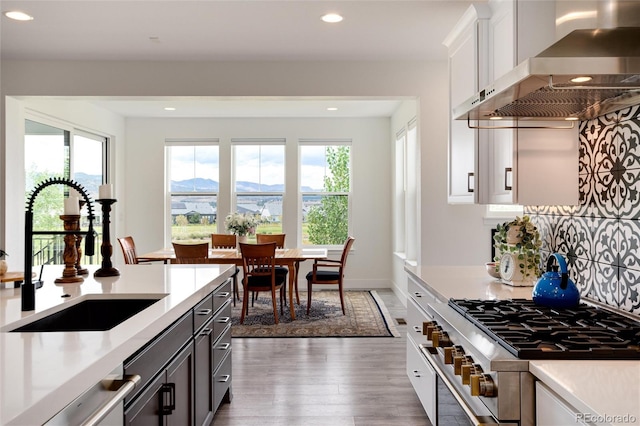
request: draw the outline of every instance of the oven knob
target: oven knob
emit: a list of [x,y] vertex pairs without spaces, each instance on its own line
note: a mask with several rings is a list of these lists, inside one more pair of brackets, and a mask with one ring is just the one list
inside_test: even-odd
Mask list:
[[446,347],[451,346],[453,345],[446,331],[439,331],[439,332],[435,332],[432,334],[432,338],[433,346],[437,348],[438,347]]
[[496,388],[492,378],[486,374],[472,374],[470,378],[471,396],[478,396],[491,397],[495,396]]
[[444,350],[444,363],[447,364],[453,364],[454,362],[454,357],[459,356],[464,354],[464,351],[462,347],[458,345],[454,346],[445,347]]
[[444,363],[447,364],[453,364],[453,357],[454,349],[456,349],[452,346],[448,347],[445,347],[444,350]]
[[461,369],[462,365],[469,364],[473,364],[473,359],[469,356],[460,355],[456,355],[453,360],[454,370],[454,374],[457,375],[461,375]]
[[472,364],[468,363],[462,365],[461,369],[462,383],[466,385],[470,385],[470,377],[473,375],[481,374],[483,370],[479,364]]
[[424,321],[422,325],[422,334],[425,335],[429,334],[429,329],[431,326],[431,331],[433,331],[433,326],[434,328],[437,324],[435,322],[431,321]]
[[423,327],[423,334],[427,335],[426,336],[428,341],[431,341],[433,337],[434,331],[435,333],[438,329],[438,327],[435,323],[431,323],[433,324],[427,326],[425,330]]

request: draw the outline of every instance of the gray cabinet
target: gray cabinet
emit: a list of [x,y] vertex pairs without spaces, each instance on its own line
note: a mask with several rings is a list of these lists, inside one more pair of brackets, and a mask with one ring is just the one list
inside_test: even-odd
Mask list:
[[124,374],[139,374],[142,380],[136,389],[125,401],[124,424],[129,425],[145,425],[150,424],[187,426],[192,425],[207,425],[212,422],[215,411],[223,400],[231,401],[231,283],[230,279],[196,305],[148,344],[124,362]]

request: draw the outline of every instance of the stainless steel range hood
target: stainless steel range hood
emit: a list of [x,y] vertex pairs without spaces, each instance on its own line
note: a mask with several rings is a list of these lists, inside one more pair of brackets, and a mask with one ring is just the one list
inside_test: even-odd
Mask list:
[[[485,120],[493,117],[516,118],[520,120],[564,120],[569,117],[580,120],[586,120],[630,106],[640,104],[640,28],[640,1],[599,2],[610,6],[605,13],[598,11],[598,28],[575,30],[535,57],[529,58],[460,105],[454,107],[452,116],[456,119]],[[574,83],[572,79],[583,76],[590,77],[590,82]]]

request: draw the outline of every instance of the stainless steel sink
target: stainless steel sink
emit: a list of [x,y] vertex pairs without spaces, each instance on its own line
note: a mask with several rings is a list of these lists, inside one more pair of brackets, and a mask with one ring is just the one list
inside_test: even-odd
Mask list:
[[91,299],[85,300],[59,311],[10,331],[11,332],[62,332],[85,331],[104,331],[109,330],[157,302],[161,298],[137,298],[133,299]]

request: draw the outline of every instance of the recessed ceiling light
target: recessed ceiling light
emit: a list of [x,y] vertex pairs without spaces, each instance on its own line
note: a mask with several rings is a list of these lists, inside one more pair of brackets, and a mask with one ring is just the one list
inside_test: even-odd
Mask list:
[[327,111],[336,111],[339,109],[336,107],[327,107]]
[[341,15],[333,13],[329,13],[322,16],[321,20],[327,23],[337,23],[342,21],[344,19]]
[[581,83],[589,81],[593,80],[592,79],[592,77],[586,76],[581,76],[579,77],[578,77],[571,79],[572,82],[577,83]]
[[174,107],[165,107],[164,110],[169,111],[174,111],[177,109]]
[[9,11],[4,13],[7,17],[14,20],[23,21],[29,21],[34,19],[33,17],[23,12],[19,11]]

